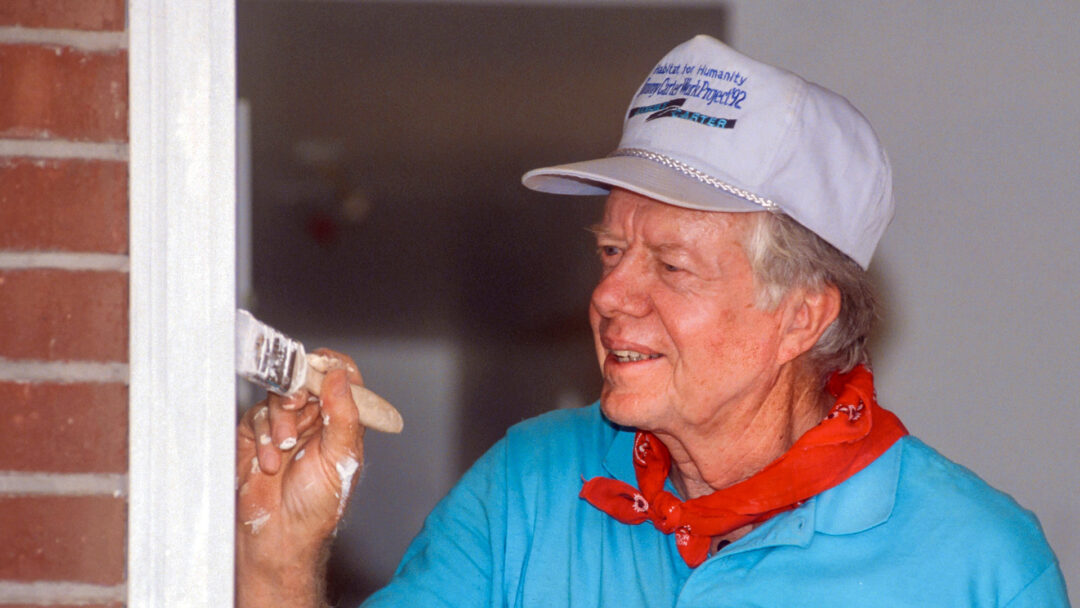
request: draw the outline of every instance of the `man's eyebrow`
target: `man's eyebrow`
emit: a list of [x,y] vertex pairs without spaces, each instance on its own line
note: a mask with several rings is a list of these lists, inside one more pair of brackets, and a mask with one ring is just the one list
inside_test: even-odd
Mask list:
[[695,248],[681,243],[663,243],[649,248],[660,253],[691,253],[695,251]]
[[585,230],[591,233],[598,238],[611,237],[613,232],[604,224],[598,223],[586,227]]
[[[673,243],[664,243],[648,247],[651,250],[658,253],[686,253],[695,251],[695,248],[679,242]],[[618,238],[607,226],[601,223],[598,223],[584,228],[589,232],[595,235],[598,239],[609,238]]]

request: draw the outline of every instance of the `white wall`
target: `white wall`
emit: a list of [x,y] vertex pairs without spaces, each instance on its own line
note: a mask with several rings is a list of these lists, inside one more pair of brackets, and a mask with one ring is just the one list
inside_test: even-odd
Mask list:
[[757,58],[784,66],[849,97],[874,123],[893,160],[898,209],[872,268],[881,285],[887,309],[875,351],[879,393],[884,404],[898,412],[911,430],[948,456],[969,467],[1037,513],[1062,564],[1074,603],[1080,603],[1080,368],[1080,289],[1080,103],[1080,2],[905,2],[747,0],[730,2],[732,45]]

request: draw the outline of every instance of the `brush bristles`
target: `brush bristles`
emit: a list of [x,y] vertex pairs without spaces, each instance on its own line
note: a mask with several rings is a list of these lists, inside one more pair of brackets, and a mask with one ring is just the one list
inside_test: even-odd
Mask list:
[[246,311],[238,309],[236,319],[236,360],[237,374],[275,393],[286,395],[296,391],[303,380],[298,378],[298,365],[304,365],[304,347],[297,341],[259,321]]

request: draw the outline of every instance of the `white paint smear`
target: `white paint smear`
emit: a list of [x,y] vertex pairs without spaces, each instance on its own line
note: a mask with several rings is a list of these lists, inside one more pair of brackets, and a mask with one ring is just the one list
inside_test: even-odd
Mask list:
[[305,454],[305,449],[301,449],[295,454],[294,458],[294,462],[300,460]]
[[251,533],[254,535],[258,534],[260,530],[270,518],[270,513],[260,510],[258,515],[253,519],[242,523],[244,525],[251,527]]
[[308,365],[317,371],[322,373],[326,373],[332,369],[336,369],[342,367],[341,361],[335,358],[324,355],[309,353],[306,358]]
[[342,515],[348,499],[352,483],[352,479],[359,466],[358,461],[351,457],[347,457],[335,465],[341,484],[341,488],[339,497],[338,518]]
[[293,448],[297,443],[297,439],[294,437],[288,437],[282,441],[279,446],[281,450],[289,450]]

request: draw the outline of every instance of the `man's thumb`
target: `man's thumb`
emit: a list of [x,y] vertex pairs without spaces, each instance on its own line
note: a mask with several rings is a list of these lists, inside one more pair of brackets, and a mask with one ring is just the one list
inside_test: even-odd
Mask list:
[[321,395],[323,422],[323,449],[328,457],[335,462],[349,457],[358,462],[362,458],[360,440],[362,429],[359,422],[357,409],[351,395],[351,390],[346,371],[342,369],[329,371],[323,381]]

